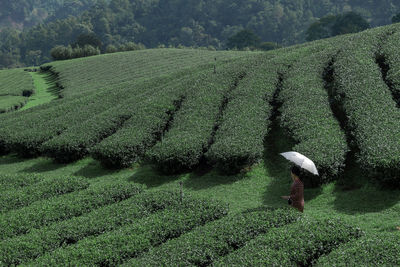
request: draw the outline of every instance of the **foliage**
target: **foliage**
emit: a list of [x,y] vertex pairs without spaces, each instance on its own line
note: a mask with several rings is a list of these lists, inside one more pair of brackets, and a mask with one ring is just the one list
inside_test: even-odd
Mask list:
[[72,217],[81,215],[103,206],[124,200],[143,191],[142,187],[131,183],[116,181],[112,182],[93,184],[85,190],[78,191],[45,200],[37,201],[28,206],[15,210],[10,211],[0,215],[0,240],[20,235],[26,234],[33,229],[41,228],[50,224],[72,218]]
[[338,15],[334,25],[333,24],[332,30],[333,36],[344,34],[355,33],[368,29],[370,26],[368,22],[360,15],[356,13],[352,12],[351,12],[343,14],[339,15]]
[[179,193],[168,191],[159,191],[157,192],[145,192],[131,197],[126,200],[108,205],[94,210],[81,216],[62,221],[37,229],[33,229],[27,234],[4,240],[0,245],[0,258],[3,264],[10,265],[17,265],[36,258],[66,245],[71,245],[91,236],[95,236],[110,231],[115,230],[124,225],[132,224],[143,218],[160,211],[169,208],[177,207],[181,205]]
[[258,49],[265,51],[273,50],[276,49],[281,48],[283,47],[279,44],[274,42],[263,42],[259,44]]
[[392,23],[399,23],[400,21],[400,13],[398,14],[396,14],[396,15],[392,17]]
[[363,169],[367,171],[369,175],[388,185],[399,185],[400,149],[400,112],[389,88],[382,78],[382,71],[376,61],[376,53],[378,52],[380,40],[386,39],[392,28],[388,27],[354,35],[342,45],[347,49],[341,50],[333,64],[334,72],[333,76],[334,80],[333,96],[335,100],[345,114],[348,120],[347,132],[351,133],[354,144],[357,148],[356,156]]
[[382,74],[384,80],[389,87],[392,93],[394,99],[400,108],[400,59],[398,45],[400,41],[400,32],[395,32],[387,38],[384,42],[382,46],[382,50],[378,52],[378,64],[381,64]]
[[296,266],[298,265],[307,266],[311,264],[320,256],[327,253],[336,248],[342,243],[346,243],[355,238],[359,238],[362,234],[361,230],[345,223],[340,220],[336,220],[328,219],[320,220],[304,217],[297,222],[282,227],[272,229],[268,232],[247,243],[244,247],[222,258],[213,265],[216,266],[270,266],[275,265]]
[[271,229],[280,227],[293,222],[299,217],[299,213],[296,213],[292,210],[285,209],[269,210],[263,209],[258,211],[248,211],[234,216],[226,217],[198,228],[178,238],[169,241],[157,247],[151,248],[147,253],[140,257],[131,260],[123,265],[130,266],[169,266],[173,265],[182,266],[208,266],[221,257],[226,255],[242,247],[249,241],[259,235],[264,234]]
[[0,174],[0,189],[1,193],[3,191],[17,189],[32,185],[45,179],[45,177],[43,176],[38,175],[34,174],[12,174],[14,175],[6,174]]
[[320,19],[309,26],[306,32],[306,39],[307,41],[311,41],[326,38],[333,36],[332,28],[335,23],[337,19],[337,16],[332,15],[328,15],[321,18]]
[[168,173],[180,172],[184,170],[192,168],[198,165],[203,155],[208,149],[217,128],[225,107],[229,100],[227,96],[234,91],[240,82],[246,76],[245,68],[250,62],[242,62],[242,64],[233,63],[229,63],[216,73],[203,72],[193,77],[191,83],[181,107],[174,117],[169,129],[157,144],[147,152],[146,156],[162,170]]
[[372,234],[340,246],[329,254],[321,257],[315,266],[342,266],[361,265],[368,266],[366,265],[375,266],[396,266],[400,265],[400,261],[399,254],[400,256],[399,236],[394,233],[375,233],[377,234]]
[[[300,54],[301,58],[297,58],[284,76],[281,90],[278,97],[279,101],[282,105],[280,109],[281,114],[280,119],[280,125],[288,131],[290,137],[297,143],[292,149],[301,153],[313,160],[316,165],[320,175],[316,176],[310,174],[303,177],[306,186],[316,186],[337,178],[344,168],[347,153],[349,150],[346,140],[346,136],[332,110],[330,103],[330,97],[326,88],[328,81],[324,81],[324,75],[325,69],[332,57],[336,52],[337,47],[328,42],[324,42],[311,50],[305,50],[306,54]],[[295,54],[294,58],[300,55]]]
[[94,47],[91,45],[85,44],[87,45],[85,45],[81,47],[78,45],[77,46],[73,48],[70,46],[67,47],[63,46],[57,46],[52,49],[51,49],[50,53],[53,59],[56,60],[63,60],[77,58],[92,56],[101,54],[99,48]]
[[15,96],[8,95],[4,96],[0,96],[0,113],[4,113],[13,111],[17,110],[21,108],[27,103],[28,99],[27,97],[21,96]]
[[315,22],[309,26],[306,33],[307,35],[306,40],[311,41],[334,36],[339,35],[351,33],[356,33],[368,29],[370,26],[368,22],[361,15],[354,12],[347,12],[347,13],[336,15],[328,15]]
[[29,73],[24,71],[21,69],[15,69],[13,70],[4,70],[0,71],[0,113],[10,112],[18,109],[24,106],[28,100],[28,97],[34,93],[34,86],[32,78]]
[[61,248],[36,259],[35,261],[27,264],[52,266],[69,264],[74,265],[101,265],[114,266],[130,258],[135,257],[146,251],[151,247],[165,242],[169,239],[178,237],[196,227],[220,218],[226,215],[227,211],[226,207],[213,201],[187,198],[180,206],[165,209],[138,220],[131,224],[125,225],[113,231],[110,231],[101,235],[87,238],[73,245]]
[[235,48],[238,49],[243,49],[247,47],[256,47],[259,45],[260,41],[260,37],[257,36],[253,31],[246,29],[237,33],[229,38],[227,43],[227,47],[231,49]]
[[277,65],[268,63],[268,57],[263,57],[254,62],[255,66],[250,69],[245,77],[240,81],[235,89],[227,95],[228,102],[222,116],[218,129],[215,134],[214,141],[209,150],[205,155],[208,162],[216,166],[225,173],[235,173],[239,171],[243,168],[251,165],[262,159],[264,151],[264,140],[269,131],[270,123],[269,119],[272,114],[272,102],[276,87],[278,83],[278,74]]
[[26,206],[30,205],[31,203],[39,200],[46,199],[56,196],[69,193],[80,190],[85,189],[89,186],[88,182],[82,178],[73,177],[67,178],[60,178],[58,177],[54,179],[48,179],[44,180],[32,185],[21,188],[6,190],[8,191],[2,191],[0,198],[0,213],[4,213],[8,211],[20,208]]
[[[118,46],[128,42],[142,43],[147,47],[154,48],[161,44],[167,46],[207,47],[211,46],[221,50],[225,48],[229,37],[244,29],[250,29],[265,42],[273,42],[286,45],[304,42],[306,29],[319,18],[329,15],[337,15],[352,10],[358,12],[374,26],[389,24],[399,8],[397,1],[361,1],[357,0],[341,1],[326,0],[322,2],[317,0],[254,1],[250,0],[233,2],[225,0],[213,1],[209,0],[193,1],[176,0],[159,1],[145,0],[141,1],[125,0],[102,1],[84,0],[52,1],[51,6],[48,1],[38,0],[25,0],[2,4],[0,15],[0,23],[22,29],[22,23],[26,26],[34,26],[23,31],[2,28],[0,35],[0,67],[10,67],[33,62],[30,51],[38,51],[36,59],[39,64],[50,61],[50,51],[54,46],[73,44],[79,35],[94,34],[98,36],[103,45],[101,51],[105,51],[108,45]],[[38,24],[47,18],[45,23]]]

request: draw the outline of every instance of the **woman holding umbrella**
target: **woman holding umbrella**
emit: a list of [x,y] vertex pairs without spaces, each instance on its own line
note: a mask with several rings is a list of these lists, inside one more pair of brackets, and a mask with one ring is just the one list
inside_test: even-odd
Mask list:
[[300,175],[301,171],[299,167],[297,166],[293,166],[291,170],[291,174],[293,181],[291,188],[290,196],[282,196],[283,199],[288,200],[288,204],[297,209],[301,212],[303,212],[304,208],[304,187],[303,182]]
[[301,175],[301,169],[307,170],[315,175],[319,175],[315,165],[310,159],[301,154],[297,152],[286,152],[280,154],[287,159],[296,164],[291,170],[291,174],[293,181],[291,188],[291,196],[283,196],[281,197],[289,202],[287,203],[302,212],[304,211],[304,188],[303,181]]

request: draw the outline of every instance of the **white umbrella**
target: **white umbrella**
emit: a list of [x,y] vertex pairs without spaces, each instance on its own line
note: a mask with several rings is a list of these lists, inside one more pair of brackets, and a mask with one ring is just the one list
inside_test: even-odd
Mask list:
[[294,151],[290,152],[280,153],[280,156],[281,155],[290,161],[294,163],[300,167],[306,170],[307,170],[315,175],[319,175],[316,167],[312,160],[311,160],[305,156],[297,152],[292,152]]

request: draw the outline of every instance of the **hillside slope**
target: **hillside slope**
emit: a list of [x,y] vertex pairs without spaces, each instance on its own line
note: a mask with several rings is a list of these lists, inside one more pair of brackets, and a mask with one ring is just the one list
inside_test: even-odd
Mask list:
[[389,59],[399,51],[394,45],[399,31],[399,25],[378,28],[353,35],[347,35],[265,53],[215,52],[188,50],[152,50],[95,57],[56,63],[52,68],[44,66],[44,70],[52,70],[63,98],[45,105],[17,113],[2,116],[0,135],[0,150],[3,154],[13,150],[23,156],[47,155],[60,162],[71,162],[90,154],[108,167],[127,167],[136,162],[151,162],[167,173],[181,172],[205,164],[234,173],[259,161],[263,157],[264,139],[273,123],[278,123],[296,143],[292,149],[311,157],[316,164],[322,176],[307,176],[307,184],[313,186],[333,180],[342,175],[348,157],[354,156],[368,174],[387,185],[400,186],[399,168],[400,164],[400,111],[397,105],[398,99],[395,70],[399,64]]

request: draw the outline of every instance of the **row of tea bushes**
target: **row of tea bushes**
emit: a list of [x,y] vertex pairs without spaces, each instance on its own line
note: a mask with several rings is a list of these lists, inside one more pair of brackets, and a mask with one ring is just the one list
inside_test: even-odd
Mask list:
[[72,265],[79,266],[95,265],[100,266],[115,266],[130,258],[138,256],[152,247],[159,245],[172,238],[175,238],[191,230],[208,222],[221,218],[227,214],[227,210],[226,206],[219,203],[208,200],[193,199],[186,197],[182,204],[178,207],[165,209],[138,220],[133,223],[95,237],[89,237],[82,240],[75,244],[58,249],[52,252],[48,253],[32,262],[27,262],[27,266],[33,265],[48,266]]
[[346,224],[342,221],[338,220],[317,220],[304,217],[298,222],[281,227],[272,229],[268,232],[247,243],[244,247],[226,256],[215,262],[213,266],[310,266],[322,255],[328,253],[339,246],[339,245],[360,237],[363,233],[358,229]]
[[348,127],[358,151],[356,156],[362,167],[372,176],[387,184],[399,186],[400,159],[400,110],[393,99],[391,91],[382,78],[381,70],[376,61],[376,55],[380,39],[387,35],[380,29],[350,36],[350,40],[345,42],[341,51],[337,56],[333,64],[334,72],[333,76],[335,85],[333,94],[348,118]]
[[41,175],[33,174],[0,174],[0,192],[11,190],[18,189],[35,184],[46,179],[46,177]]
[[0,70],[0,98],[7,95],[12,96],[23,96],[28,97],[34,93],[34,86],[32,77],[29,73],[24,71],[21,69],[12,69],[10,70]]
[[213,136],[220,122],[221,116],[229,100],[228,96],[230,92],[234,91],[246,74],[245,69],[247,61],[234,61],[224,66],[222,70],[214,74],[207,72],[193,78],[190,88],[181,108],[175,115],[168,131],[162,136],[161,141],[148,151],[146,156],[161,169],[165,172],[171,173],[193,168],[199,164],[203,156],[213,141]]
[[32,185],[23,187],[22,188],[12,189],[6,191],[2,191],[0,195],[0,214],[12,210],[27,206],[36,201],[53,197],[85,189],[89,187],[89,184],[86,179],[77,177],[58,177],[56,178],[46,179]]
[[121,201],[130,197],[143,191],[143,187],[127,182],[116,181],[105,183],[94,183],[86,189],[62,195],[61,196],[35,202],[28,206],[15,210],[10,211],[0,215],[0,239],[4,239],[25,234],[34,229],[43,227],[52,223],[68,219],[75,216],[79,216],[97,208],[117,202]]
[[400,235],[395,233],[375,233],[369,235],[342,245],[330,253],[319,258],[315,266],[343,267],[348,266],[400,266]]
[[231,93],[227,96],[228,102],[222,116],[220,124],[215,136],[214,141],[205,156],[208,162],[226,173],[235,173],[239,171],[244,167],[252,165],[262,159],[264,151],[264,140],[270,128],[270,118],[272,114],[273,107],[271,104],[279,78],[277,67],[275,64],[271,64],[268,57],[260,57],[244,78]]
[[329,62],[335,50],[328,41],[324,47],[318,51],[314,51],[311,55],[301,57],[292,65],[285,75],[283,80],[282,89],[279,95],[279,100],[282,104],[281,109],[280,124],[289,134],[297,144],[293,147],[293,151],[297,151],[305,155],[314,161],[320,174],[319,176],[309,175],[305,176],[306,184],[313,186],[328,182],[338,176],[344,168],[346,155],[349,150],[346,140],[346,136],[332,110],[324,76],[325,69]]
[[385,68],[388,68],[383,71],[387,71],[386,75],[386,79],[389,84],[391,90],[394,98],[400,108],[400,60],[399,49],[398,45],[400,42],[400,32],[396,32],[391,35],[385,40],[381,51],[377,52],[380,54],[382,60],[384,61],[383,64],[386,64]]
[[199,227],[188,233],[183,235],[179,238],[173,239],[157,247],[152,248],[145,254],[139,258],[135,258],[127,262],[123,266],[208,266],[221,257],[226,255],[242,247],[249,241],[259,235],[264,234],[273,228],[280,227],[298,220],[299,214],[293,210],[283,209],[271,210],[261,209],[256,211],[248,211],[232,216],[226,217],[216,221],[209,223],[203,227]]
[[[42,145],[41,149],[44,154],[51,157],[60,162],[70,162],[81,158],[88,154],[90,149],[95,146],[103,140],[117,132],[123,127],[128,127],[132,124],[136,124],[137,130],[141,130],[137,122],[139,118],[145,119],[146,116],[156,117],[157,115],[162,119],[168,109],[177,97],[176,94],[182,88],[176,86],[183,77],[187,77],[188,73],[182,73],[176,76],[163,79],[164,86],[157,86],[152,82],[144,83],[132,92],[132,95],[119,101],[118,105],[105,110],[99,114],[95,114],[83,123],[74,124],[63,132],[62,134],[53,138]],[[107,155],[99,155],[99,159],[103,161],[107,161]],[[110,139],[119,138],[118,133]],[[151,112],[156,113],[151,116]]]
[[27,234],[4,240],[0,244],[0,257],[2,264],[9,265],[17,265],[36,258],[44,254],[64,246],[74,244],[81,240],[90,236],[94,236],[115,230],[125,225],[134,223],[141,219],[159,211],[169,208],[177,207],[181,205],[180,196],[178,193],[170,191],[160,191],[156,192],[145,192],[131,197],[126,200],[96,209],[79,217],[75,217],[44,227],[32,230]]

